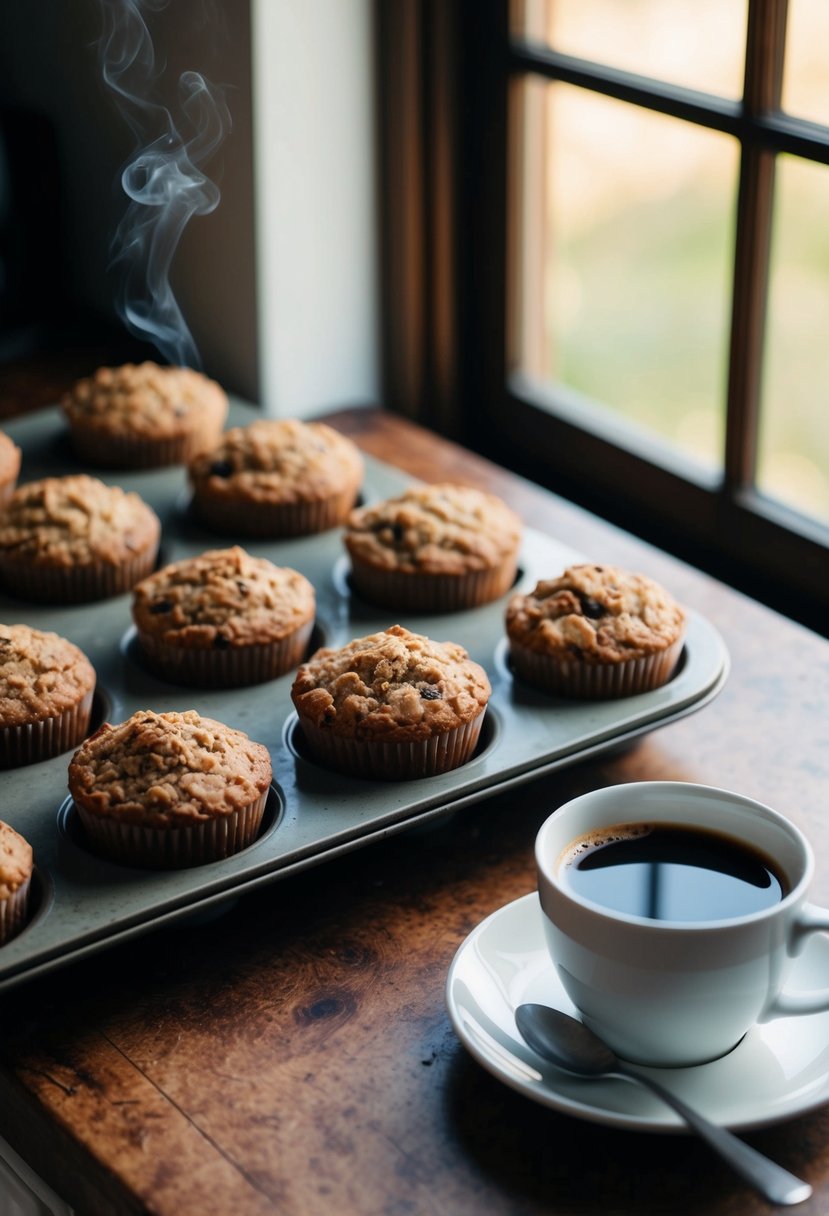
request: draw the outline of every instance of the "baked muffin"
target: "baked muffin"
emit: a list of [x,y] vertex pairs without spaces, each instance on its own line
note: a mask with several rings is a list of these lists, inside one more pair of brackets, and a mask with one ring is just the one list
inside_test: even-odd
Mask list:
[[291,694],[309,754],[325,766],[351,774],[381,780],[403,780],[445,772],[464,764],[475,751],[491,689],[485,672],[460,645],[450,642],[440,643],[396,625],[381,632],[354,640],[341,649],[321,648],[298,670]]
[[0,430],[0,506],[4,505],[10,498],[15,488],[21,465],[21,452],[8,435]]
[[97,674],[84,653],[74,644],[52,632],[43,632],[22,624],[0,626],[0,768],[15,767],[48,758],[76,747],[88,731]]
[[299,572],[250,555],[238,546],[223,550],[214,550],[167,566],[140,582],[134,589],[132,612],[139,644],[148,663],[156,674],[178,683],[206,687],[231,687],[268,681],[296,668],[303,657],[315,620],[315,594],[312,584]]
[[0,947],[5,944],[20,932],[26,923],[33,870],[33,854],[30,844],[7,824],[0,821]]
[[228,403],[226,394],[216,382],[189,368],[164,366],[149,361],[142,363],[100,368],[92,376],[79,380],[61,402],[77,456],[96,465],[125,468],[154,467],[185,463],[218,441],[227,415]]
[[152,510],[138,495],[82,474],[29,482],[16,489],[0,518],[0,580],[7,591],[22,598],[64,604],[96,600],[124,593],[154,568],[160,537],[160,522]]
[[505,616],[512,666],[518,678],[555,695],[591,699],[620,697],[657,688],[671,678],[682,649],[686,619],[685,612],[664,589],[648,577],[606,565],[583,564],[571,566],[557,579],[539,582],[530,594],[516,594],[510,599]]
[[351,559],[351,582],[354,590],[366,599],[381,606],[427,612],[447,612],[483,605],[507,593],[515,579],[523,523],[498,497],[469,487],[445,483],[413,487],[399,496],[351,512],[343,539]]
[[254,842],[260,827],[273,772],[268,750],[242,733],[190,710],[182,713],[138,711],[120,725],[105,724],[77,750],[69,766],[69,789],[83,827],[94,849],[111,859],[131,865],[155,868],[180,868],[225,858]]
[[354,443],[324,423],[263,419],[246,426],[227,430],[218,445],[189,464],[195,510],[212,530],[243,536],[282,537],[320,532],[342,524],[356,499],[363,477],[363,460]]

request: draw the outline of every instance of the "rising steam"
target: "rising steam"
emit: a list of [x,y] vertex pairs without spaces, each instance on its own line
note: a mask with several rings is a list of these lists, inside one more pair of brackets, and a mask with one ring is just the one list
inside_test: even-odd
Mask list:
[[199,168],[216,150],[232,124],[222,91],[197,72],[187,71],[179,77],[176,116],[154,96],[160,75],[156,68],[153,43],[143,14],[163,10],[169,0],[100,0],[103,18],[100,58],[103,80],[113,92],[120,110],[136,139],[136,153],[123,170],[120,183],[130,201],[112,239],[112,266],[121,273],[115,306],[131,334],[150,340],[170,363],[199,368],[200,360],[196,346],[171,288],[169,271],[184,229],[193,215],[207,215],[219,205],[221,191]]

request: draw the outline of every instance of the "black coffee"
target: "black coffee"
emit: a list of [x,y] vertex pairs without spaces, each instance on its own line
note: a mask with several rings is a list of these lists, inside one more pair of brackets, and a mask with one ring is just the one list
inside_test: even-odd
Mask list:
[[788,891],[786,880],[772,859],[735,838],[714,831],[662,823],[642,823],[602,829],[573,841],[562,857],[561,874],[572,891],[604,907],[646,918],[669,921],[705,921],[740,917],[777,904]]

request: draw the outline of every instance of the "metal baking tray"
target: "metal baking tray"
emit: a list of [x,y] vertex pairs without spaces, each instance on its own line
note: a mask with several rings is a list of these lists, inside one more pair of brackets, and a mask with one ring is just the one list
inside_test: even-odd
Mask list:
[[[489,796],[620,744],[701,708],[721,690],[728,673],[728,654],[719,634],[702,616],[691,612],[685,648],[675,677],[664,688],[621,700],[595,703],[564,702],[518,685],[510,674],[503,628],[504,600],[467,612],[399,617],[399,623],[439,640],[461,642],[488,673],[493,689],[477,753],[464,767],[447,774],[401,783],[367,781],[331,773],[304,759],[290,696],[292,674],[258,686],[218,691],[192,690],[159,680],[144,669],[133,640],[129,595],[68,607],[33,605],[0,595],[0,621],[52,630],[73,641],[88,655],[99,676],[92,722],[120,721],[140,709],[197,711],[244,731],[270,749],[275,776],[262,831],[255,844],[230,859],[172,872],[138,870],[100,860],[87,847],[66,787],[70,754],[0,773],[0,816],[31,842],[35,854],[34,911],[28,926],[0,950],[0,990],[180,917],[208,913],[232,897],[392,833],[480,801]],[[162,564],[234,542],[203,529],[191,512],[185,472],[180,468],[110,474],[79,465],[73,458],[60,412],[50,408],[4,425],[24,453],[21,481],[83,470],[141,494],[162,520]],[[312,644],[337,646],[395,623],[395,615],[352,597],[340,530],[286,541],[241,540],[248,551],[303,572],[317,590],[317,622]],[[531,588],[540,577],[552,577],[581,555],[552,538],[527,529],[521,552],[517,588]],[[381,500],[413,482],[405,473],[367,457],[362,502]],[[261,415],[236,401],[231,406],[230,424],[243,424]]]

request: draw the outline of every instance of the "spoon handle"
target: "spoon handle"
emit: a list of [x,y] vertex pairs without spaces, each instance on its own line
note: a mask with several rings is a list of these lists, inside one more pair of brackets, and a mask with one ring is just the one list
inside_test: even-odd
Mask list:
[[711,1122],[653,1079],[637,1071],[619,1068],[619,1073],[648,1087],[679,1114],[692,1129],[702,1138],[748,1182],[775,1204],[792,1205],[805,1201],[812,1193],[811,1186],[775,1163],[722,1127]]

